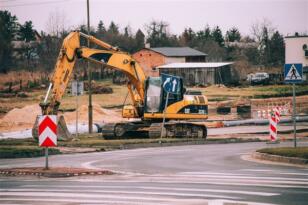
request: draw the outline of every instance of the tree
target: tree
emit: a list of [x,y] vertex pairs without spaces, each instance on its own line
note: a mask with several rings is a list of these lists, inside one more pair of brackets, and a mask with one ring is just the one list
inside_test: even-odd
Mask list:
[[118,25],[116,25],[112,20],[108,28],[108,31],[110,34],[117,35],[119,34],[119,29]]
[[54,68],[57,58],[59,51],[61,47],[62,40],[60,38],[53,36],[47,34],[42,32],[41,35],[41,42],[38,46],[37,51],[39,56],[40,66],[44,69],[48,71],[52,71]]
[[14,14],[13,17],[9,11],[0,11],[0,72],[5,73],[8,71],[10,66],[11,66],[13,58],[12,54],[13,52],[13,47],[12,42],[18,30],[18,27],[17,18]]
[[271,53],[271,56],[270,61],[271,65],[276,66],[280,66],[284,64],[285,58],[285,48],[284,39],[282,35],[277,31],[276,31],[271,38],[269,44],[270,49]]
[[272,35],[276,29],[275,29],[270,20],[269,22],[268,18],[267,20],[265,17],[262,21],[256,21],[256,22],[252,24],[251,29],[252,36],[254,37],[256,42],[260,43],[264,35],[265,27],[268,35],[268,36],[272,36]]
[[241,35],[239,31],[236,27],[233,27],[227,31],[226,34],[226,41],[231,42],[238,41],[238,43],[241,39]]
[[181,34],[180,39],[181,45],[186,46],[193,46],[193,43],[196,37],[196,35],[194,31],[193,32],[192,28],[185,28],[184,32]]
[[212,30],[212,34],[213,40],[217,42],[219,46],[223,46],[224,44],[224,40],[221,29],[220,30],[219,26],[217,26]]
[[19,40],[23,40],[27,42],[29,42],[33,40],[35,40],[35,31],[33,29],[32,21],[27,21],[23,24],[25,25],[21,25],[19,31]]
[[261,40],[259,48],[261,57],[261,63],[266,66],[268,66],[271,58],[271,54],[270,41],[267,27],[264,27],[263,30],[262,35],[263,33]]
[[144,47],[145,37],[144,33],[139,29],[138,30],[136,33],[135,38],[136,46],[134,50],[135,52],[143,48]]
[[203,29],[205,30],[198,31],[196,36],[198,41],[211,40],[212,40],[213,36],[212,38],[212,33],[210,27],[208,25]]
[[179,45],[178,40],[176,35],[170,35],[168,32],[168,30],[169,24],[165,22],[161,21],[160,22],[156,21],[153,21],[149,23],[151,24],[146,25],[146,29],[148,34],[148,37],[146,41],[148,43],[150,43],[151,47],[170,46],[177,46]]
[[66,33],[67,27],[67,21],[68,23],[66,16],[64,12],[60,12],[59,10],[55,10],[55,11],[50,13],[49,16],[46,26],[47,33],[51,35],[51,36],[62,37]]
[[100,20],[97,28],[97,34],[100,34],[101,35],[105,33],[106,31],[104,24],[102,20]]

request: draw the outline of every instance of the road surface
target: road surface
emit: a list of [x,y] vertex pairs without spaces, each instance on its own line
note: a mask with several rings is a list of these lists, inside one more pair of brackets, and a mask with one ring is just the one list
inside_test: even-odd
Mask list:
[[[286,144],[274,145],[267,145],[263,143],[237,143],[235,144],[216,144],[168,147],[113,151],[109,152],[51,156],[50,160],[51,166],[62,166],[83,167],[95,169],[104,168],[118,172],[118,174],[107,176],[90,176],[56,179],[27,177],[9,178],[1,177],[0,182],[0,204],[66,204],[70,203],[77,204],[146,204],[206,204],[213,205],[229,203],[228,204],[275,204],[296,205],[307,204],[308,198],[308,168],[265,164],[244,160],[242,159],[257,148],[272,146],[286,146]],[[33,158],[31,159],[6,159],[0,160],[0,167],[11,167],[42,166],[45,158]],[[300,142],[299,146],[308,146],[308,142]]]

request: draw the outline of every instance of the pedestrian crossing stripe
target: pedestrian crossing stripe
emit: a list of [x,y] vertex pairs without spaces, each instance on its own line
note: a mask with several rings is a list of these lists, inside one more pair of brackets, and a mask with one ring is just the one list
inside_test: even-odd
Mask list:
[[293,64],[292,63],[291,67],[288,72],[285,78],[285,80],[302,80],[302,77],[299,73],[295,65]]

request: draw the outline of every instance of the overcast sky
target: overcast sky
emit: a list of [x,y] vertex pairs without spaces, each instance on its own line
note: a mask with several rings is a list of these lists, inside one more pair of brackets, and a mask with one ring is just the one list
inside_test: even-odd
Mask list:
[[[129,24],[134,32],[139,28],[145,31],[145,25],[152,20],[162,20],[170,23],[170,32],[176,34],[180,34],[185,28],[190,27],[196,30],[203,29],[207,24],[211,27],[219,24],[224,34],[228,28],[235,26],[244,34],[251,34],[251,25],[257,21],[261,21],[265,18],[272,22],[273,26],[285,35],[292,34],[296,31],[301,33],[308,32],[308,0],[90,0],[90,14],[91,26],[97,27],[99,20],[103,20],[104,24],[108,26],[111,21],[116,22],[122,29]],[[38,31],[47,29],[47,22],[51,13],[57,13],[65,16],[66,27],[70,27],[86,23],[86,0],[0,0],[0,6],[1,10],[9,10],[12,14],[17,16],[20,22],[31,20]]]

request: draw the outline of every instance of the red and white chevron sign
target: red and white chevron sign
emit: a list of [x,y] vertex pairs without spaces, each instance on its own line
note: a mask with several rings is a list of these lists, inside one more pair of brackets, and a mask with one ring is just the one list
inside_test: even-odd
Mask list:
[[55,115],[44,115],[39,117],[39,146],[44,147],[53,147],[57,145],[57,116]]

